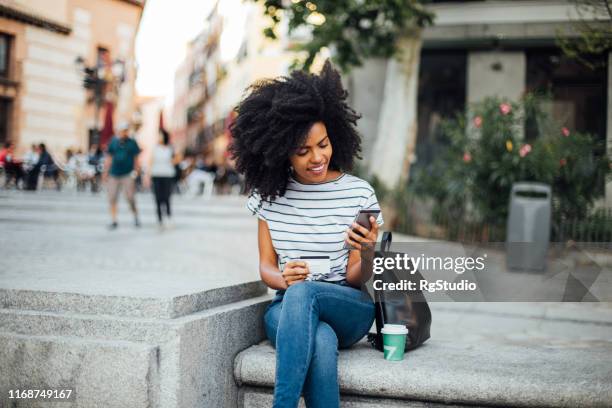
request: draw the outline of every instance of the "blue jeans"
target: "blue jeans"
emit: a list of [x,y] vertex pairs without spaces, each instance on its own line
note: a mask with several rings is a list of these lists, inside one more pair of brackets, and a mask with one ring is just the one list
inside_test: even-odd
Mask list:
[[276,370],[273,407],[278,408],[297,407],[302,391],[308,408],[324,407],[328,408],[339,407],[339,389],[337,373],[338,348],[347,348],[354,344],[367,334],[375,317],[375,309],[371,297],[366,293],[345,284],[338,284],[316,281],[304,281],[291,286],[285,291],[278,291],[276,296],[266,310],[264,317],[266,334],[276,349]]

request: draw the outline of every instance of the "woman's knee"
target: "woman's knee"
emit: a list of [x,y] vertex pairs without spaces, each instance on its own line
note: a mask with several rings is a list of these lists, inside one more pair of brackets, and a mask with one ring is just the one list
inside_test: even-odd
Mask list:
[[310,298],[314,296],[317,283],[309,281],[305,281],[291,285],[287,288],[284,295],[284,301],[298,300],[301,301]]

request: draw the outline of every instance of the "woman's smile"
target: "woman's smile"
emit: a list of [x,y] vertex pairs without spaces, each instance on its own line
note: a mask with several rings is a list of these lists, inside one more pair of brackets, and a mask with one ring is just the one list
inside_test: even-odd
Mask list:
[[327,164],[325,163],[321,163],[321,164],[314,166],[309,167],[308,170],[315,177],[319,177],[323,176],[324,178],[327,168]]

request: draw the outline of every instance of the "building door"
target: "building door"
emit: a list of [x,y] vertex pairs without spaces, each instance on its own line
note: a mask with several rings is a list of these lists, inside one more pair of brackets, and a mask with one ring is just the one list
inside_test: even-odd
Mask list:
[[[608,72],[607,55],[598,56],[590,58],[592,64],[595,68],[591,68],[565,56],[557,49],[531,49],[526,51],[527,67],[526,79],[528,91],[548,92],[552,97],[552,103],[548,109],[553,118],[573,131],[589,133],[605,142],[606,136],[607,96],[607,78]],[[534,137],[535,129],[527,127],[525,136],[529,139]]]
[[418,102],[418,125],[415,167],[424,167],[432,162],[437,150],[448,142],[442,136],[440,127],[442,120],[452,118],[465,111],[466,98],[467,52],[463,50],[422,50],[419,77]]
[[6,141],[11,140],[10,128],[11,116],[11,109],[12,101],[7,98],[0,98],[0,144],[4,144]]

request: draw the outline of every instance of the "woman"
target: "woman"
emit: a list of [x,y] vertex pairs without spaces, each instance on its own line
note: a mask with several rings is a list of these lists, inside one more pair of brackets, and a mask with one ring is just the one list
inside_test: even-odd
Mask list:
[[149,177],[152,181],[157,210],[158,222],[160,228],[164,228],[164,222],[162,212],[162,206],[164,207],[166,215],[166,225],[171,227],[171,209],[170,200],[175,174],[175,168],[174,166],[176,162],[173,148],[170,144],[170,139],[167,131],[161,129],[161,142],[154,147],[149,165]]
[[[261,279],[271,288],[278,290],[264,317],[266,334],[276,350],[276,372],[273,407],[297,407],[301,392],[309,408],[339,406],[339,389],[337,375],[338,348],[348,348],[366,335],[374,320],[374,307],[371,297],[358,289],[369,278],[362,270],[361,244],[376,241],[382,217],[370,218],[371,230],[352,223],[359,209],[379,209],[374,191],[368,183],[344,172],[350,170],[360,150],[360,138],[354,126],[359,117],[345,102],[347,94],[342,86],[339,74],[327,60],[319,76],[297,71],[286,77],[256,83],[237,107],[238,116],[231,129],[234,140],[231,149],[238,171],[244,174],[246,187],[251,194],[247,206],[258,218],[258,235]],[[308,261],[299,260],[300,256],[329,256],[329,271],[321,275],[310,276]],[[354,250],[343,249],[346,241]]]

